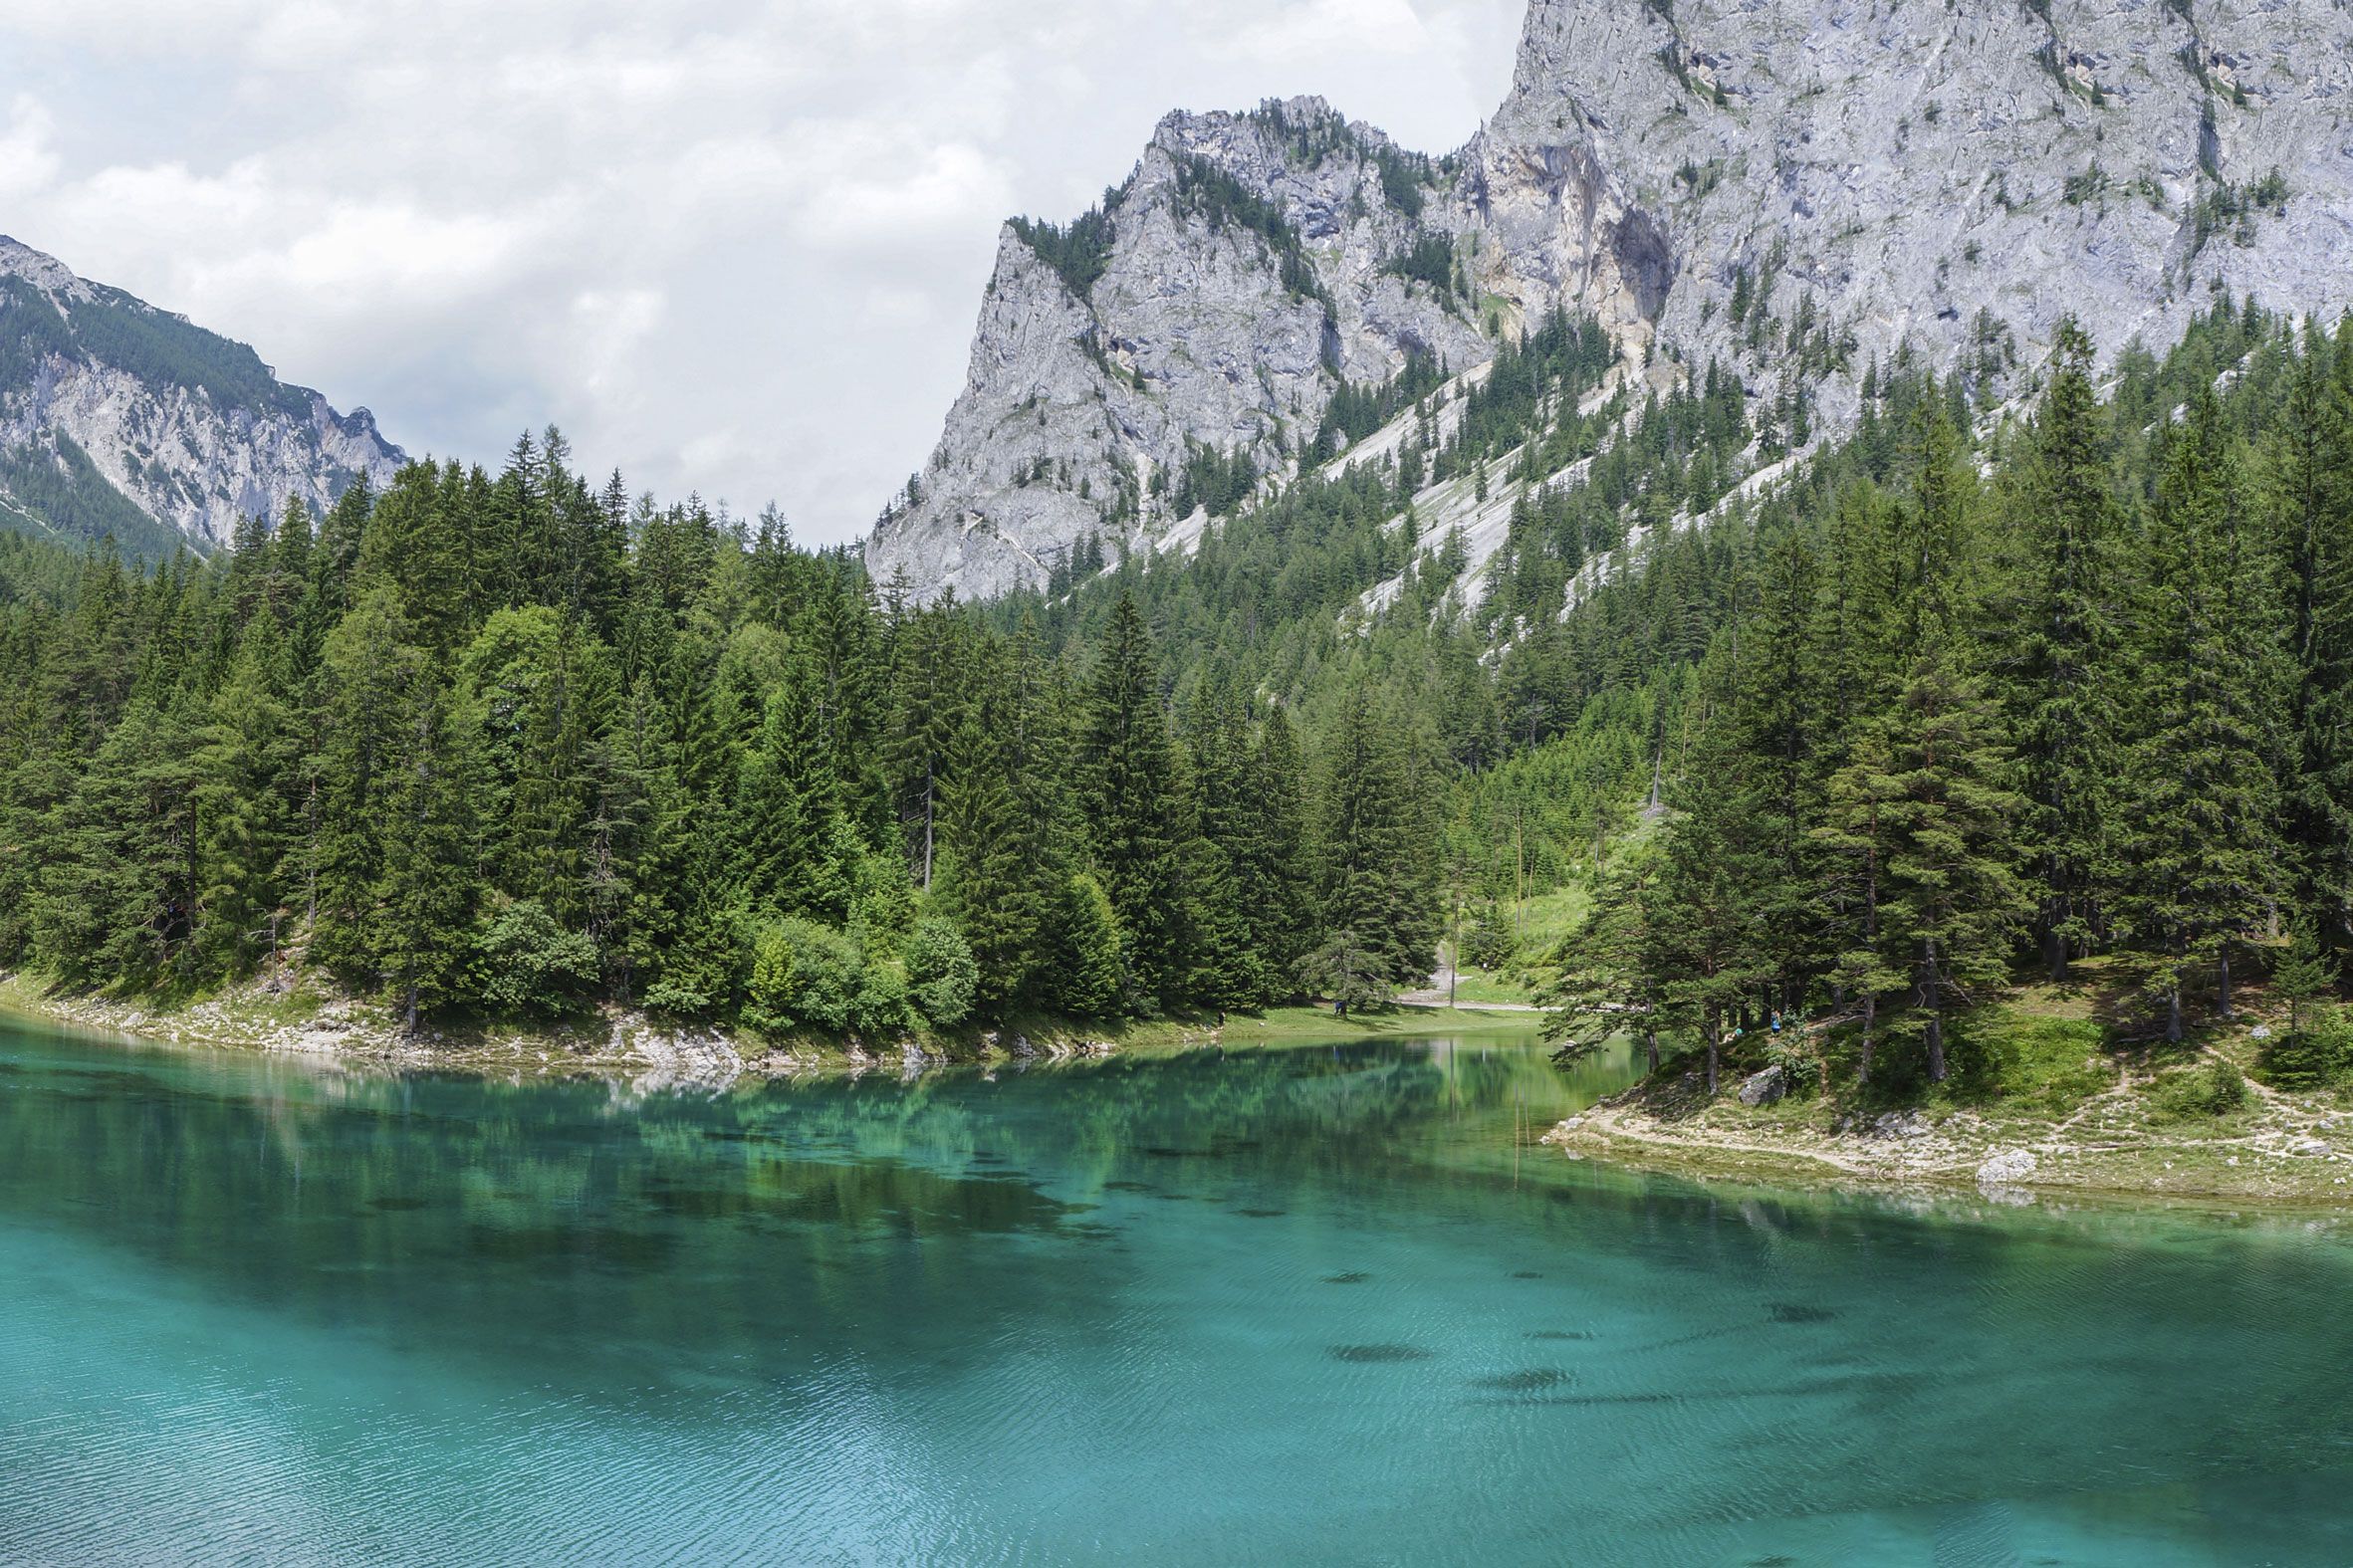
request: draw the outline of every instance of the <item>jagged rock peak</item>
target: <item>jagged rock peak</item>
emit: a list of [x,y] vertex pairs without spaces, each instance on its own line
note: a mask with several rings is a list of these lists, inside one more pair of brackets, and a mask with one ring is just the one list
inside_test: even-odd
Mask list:
[[364,407],[339,414],[316,390],[282,383],[253,350],[108,286],[82,279],[53,257],[0,236],[0,527],[80,539],[110,537],[135,553],[156,555],[185,541],[201,549],[225,544],[248,516],[278,517],[291,499],[321,511],[358,477],[387,481],[402,460]]
[[1442,159],[1409,154],[1313,99],[1268,105],[1248,114],[1170,114],[1106,209],[1069,228],[1009,227],[976,336],[971,376],[928,467],[879,522],[867,554],[877,575],[983,595],[1042,580],[1074,555],[1183,547],[1199,534],[1202,497],[1226,504],[1258,477],[1295,473],[1338,386],[1383,379],[1420,354],[1464,371],[1551,309],[1592,314],[1653,387],[1719,363],[1759,399],[1803,398],[1824,434],[1854,419],[1866,370],[1903,353],[2002,396],[2023,389],[2065,315],[2081,319],[2104,353],[2171,343],[2221,294],[2320,316],[2353,307],[2353,6],[2318,0],[1532,0],[1510,97],[1469,145]]

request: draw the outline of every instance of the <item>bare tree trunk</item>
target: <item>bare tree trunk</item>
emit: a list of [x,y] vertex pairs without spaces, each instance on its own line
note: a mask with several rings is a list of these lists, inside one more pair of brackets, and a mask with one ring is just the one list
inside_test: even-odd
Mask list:
[[1660,1059],[1657,1030],[1653,1029],[1646,1032],[1646,1043],[1648,1067],[1648,1074],[1654,1076],[1659,1072]]
[[1859,1087],[1868,1085],[1875,1042],[1876,992],[1866,992],[1863,998],[1863,1030],[1856,1082]]
[[1931,1080],[1939,1084],[1947,1080],[1948,1070],[1944,1047],[1943,1021],[1941,1009],[1932,1009],[1929,1014],[1926,1034]]
[[933,879],[934,849],[934,804],[935,781],[931,765],[927,762],[924,809],[925,815],[924,860],[924,887],[926,892],[931,890]]
[[2235,1017],[2233,999],[2233,983],[2230,957],[2226,949],[2219,957],[2219,1015],[2226,1021],[2233,1021]]

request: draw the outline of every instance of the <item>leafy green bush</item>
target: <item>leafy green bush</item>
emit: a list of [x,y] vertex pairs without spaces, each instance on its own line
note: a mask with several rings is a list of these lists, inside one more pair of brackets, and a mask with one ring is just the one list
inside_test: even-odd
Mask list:
[[805,919],[791,918],[765,928],[756,941],[749,1000],[743,1015],[748,1024],[765,1032],[786,1032],[798,1027],[836,1033],[847,1030],[864,1009],[860,1002],[866,967],[855,943],[835,931]]
[[895,961],[863,962],[858,973],[856,990],[848,1010],[848,1025],[850,1032],[870,1039],[896,1033],[908,1027],[913,1017],[905,973]]
[[971,1015],[981,979],[979,966],[961,932],[951,922],[928,918],[917,923],[906,952],[906,984],[915,1007],[929,1022],[940,1028],[953,1028]]
[[1048,982],[1051,1006],[1071,1017],[1104,1018],[1116,1016],[1122,1009],[1125,975],[1122,937],[1115,912],[1098,879],[1084,872],[1073,875],[1065,886],[1054,965]]
[[491,1011],[512,1015],[559,1017],[582,1007],[602,978],[596,946],[587,934],[564,929],[538,900],[514,900],[493,911],[474,940],[473,992]]
[[2217,1058],[2201,1065],[2172,1072],[2161,1078],[2151,1092],[2151,1104],[2160,1116],[2180,1120],[2224,1117],[2245,1108],[2250,1096],[2246,1081],[2237,1067],[2229,1061]]

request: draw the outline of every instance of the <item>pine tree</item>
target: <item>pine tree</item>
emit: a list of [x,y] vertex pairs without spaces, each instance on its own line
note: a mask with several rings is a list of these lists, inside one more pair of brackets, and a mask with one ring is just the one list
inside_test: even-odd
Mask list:
[[1809,831],[1824,853],[1823,911],[1833,957],[1828,979],[1841,1003],[1851,999],[1860,1012],[1861,1028],[1856,1079],[1858,1085],[1869,1083],[1877,1037],[1879,999],[1904,985],[1905,969],[1888,954],[1887,930],[1881,914],[1896,823],[1889,806],[1901,796],[1902,781],[1896,777],[1883,722],[1874,720],[1849,741],[1846,764],[1828,779],[1822,820]]
[[2185,423],[2168,429],[2146,551],[2154,572],[2142,611],[2139,734],[2130,769],[2135,794],[2126,816],[2134,880],[2119,901],[2138,949],[2150,958],[2169,1041],[2185,1035],[2184,993],[2197,966],[2216,968],[2220,1013],[2232,1013],[2231,965],[2234,950],[2266,921],[2280,893],[2284,846],[2279,830],[2284,665],[2269,559],[2246,524],[2237,466],[2211,389],[2198,396]]
[[414,660],[406,667],[398,733],[400,745],[383,796],[389,823],[375,895],[374,957],[412,1034],[423,1016],[456,995],[472,945],[477,893],[472,805],[476,778],[458,697],[428,663]]
[[161,982],[193,936],[198,892],[196,788],[192,719],[181,702],[133,699],[44,828],[54,847],[35,899],[32,921],[35,953],[46,968],[71,982],[138,986]]
[[296,834],[296,789],[302,736],[279,688],[287,677],[283,637],[274,614],[263,613],[249,621],[228,678],[213,701],[197,760],[197,814],[199,838],[198,964],[204,974],[222,979],[242,975],[261,953],[277,954],[291,914],[286,870]]
[[1252,836],[1251,819],[1261,805],[1250,789],[1250,741],[1239,695],[1228,672],[1216,670],[1196,688],[1188,726],[1188,792],[1193,818],[1185,882],[1192,947],[1188,992],[1197,1000],[1223,1009],[1261,1005],[1273,995],[1273,983],[1256,942],[1249,910]]
[[2098,892],[2114,877],[2112,784],[2119,762],[2116,710],[2119,680],[2120,513],[2112,492],[2112,445],[2092,382],[2093,344],[2070,318],[2059,327],[2049,385],[2036,415],[2015,506],[2014,535],[2027,546],[2021,584],[2013,615],[2018,637],[2004,680],[2007,707],[2018,738],[2036,903],[2034,930],[2052,978],[2061,978],[2071,957],[2089,950],[2103,931]]
[[389,800],[408,735],[403,720],[424,656],[413,644],[399,593],[386,583],[372,586],[327,638],[325,649],[318,799],[313,856],[317,886],[313,956],[350,979],[376,972],[375,915],[390,823]]
[[1603,876],[1585,920],[1550,957],[1538,1000],[1546,1009],[1544,1033],[1571,1055],[1589,1054],[1613,1034],[1630,1030],[1645,1042],[1646,1070],[1654,1075],[1660,1067],[1660,1033],[1667,1023],[1667,987],[1672,977],[1665,967],[1665,934],[1654,922],[1659,896],[1659,858],[1654,847],[1644,844],[1618,859]]
[[1645,928],[1656,944],[1657,1016],[1664,1023],[1698,1034],[1705,1052],[1707,1093],[1719,1093],[1722,1046],[1771,970],[1763,955],[1756,910],[1757,879],[1749,862],[1740,802],[1745,792],[1741,755],[1730,742],[1729,723],[1704,723],[1698,747],[1671,793],[1674,815],[1666,832],[1653,901],[1645,901]]
[[1137,1003],[1172,1004],[1182,995],[1185,934],[1181,868],[1183,855],[1175,781],[1175,760],[1149,635],[1132,595],[1123,593],[1112,613],[1086,690],[1078,766],[1081,793],[1096,860],[1122,934],[1131,995]]
[[789,655],[780,681],[768,697],[756,748],[749,754],[738,788],[735,815],[742,884],[749,908],[763,917],[798,915],[838,924],[846,918],[856,855],[823,739],[816,673],[804,657]]
[[1109,1018],[1126,1007],[1128,966],[1115,910],[1096,877],[1081,871],[1070,876],[1061,892],[1054,923],[1055,939],[1046,992],[1049,1005],[1059,1013],[1081,1018]]
[[1941,1083],[1949,1073],[1945,1042],[1947,1013],[2005,977],[2010,944],[2025,913],[2026,896],[2014,871],[2019,855],[2014,823],[2025,802],[2009,785],[2013,768],[1994,702],[1986,695],[1965,621],[1968,594],[1963,581],[1975,559],[1971,538],[1974,483],[1951,425],[1933,407],[1915,428],[1920,447],[1915,500],[1903,512],[1899,612],[1909,656],[1901,696],[1889,719],[1889,777],[1896,790],[1880,811],[1893,828],[1880,915],[1892,952],[1906,957],[1922,1021],[1930,1079]]
[[1063,830],[1066,820],[1061,738],[1045,669],[1027,633],[1011,646],[984,654],[977,693],[958,735],[944,819],[947,854],[940,886],[940,905],[953,913],[982,970],[976,1007],[983,1017],[1000,1018],[1027,992],[1047,959],[1047,942],[1068,875]]
[[1435,890],[1421,867],[1427,855],[1426,824],[1390,721],[1360,688],[1347,696],[1326,751],[1321,791],[1319,909],[1326,940],[1343,933],[1352,938],[1350,948],[1370,955],[1373,974],[1388,987],[1425,984],[1433,961],[1437,927]]
[[2296,872],[2296,903],[2313,914],[2328,942],[2339,947],[2353,940],[2353,340],[2341,327],[2334,345],[2316,330],[2308,330],[2288,386],[2281,422],[2269,444],[2265,500],[2288,587],[2289,726],[2297,765],[2284,807]]

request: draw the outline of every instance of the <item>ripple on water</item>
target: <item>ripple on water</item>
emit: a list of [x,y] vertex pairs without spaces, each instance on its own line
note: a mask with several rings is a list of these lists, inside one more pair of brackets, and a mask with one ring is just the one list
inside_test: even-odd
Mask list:
[[1332,1345],[1326,1350],[1330,1358],[1342,1362],[1362,1364],[1388,1364],[1414,1362],[1433,1359],[1434,1352],[1415,1346],[1396,1343]]
[[1785,1324],[1810,1324],[1834,1320],[1837,1314],[1832,1310],[1815,1305],[1790,1303],[1773,1303],[1769,1309],[1772,1321]]
[[1535,1393],[1563,1386],[1571,1381],[1571,1373],[1559,1368],[1530,1368],[1470,1379],[1470,1387],[1488,1391],[1508,1393]]

